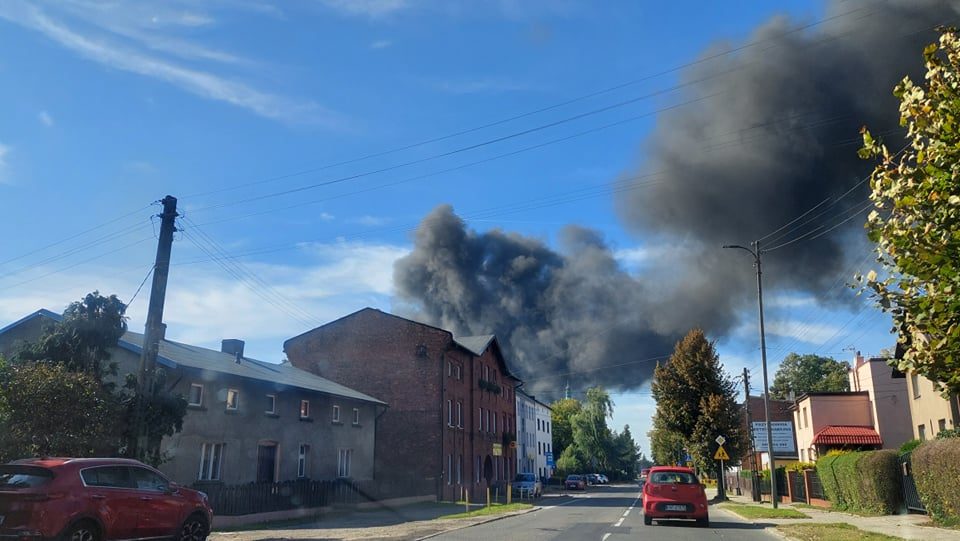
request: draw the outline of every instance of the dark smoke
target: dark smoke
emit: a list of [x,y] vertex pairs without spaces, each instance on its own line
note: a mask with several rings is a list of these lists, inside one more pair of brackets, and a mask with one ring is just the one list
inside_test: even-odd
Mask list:
[[[654,362],[635,362],[670,352],[675,341],[694,325],[719,338],[738,325],[745,308],[753,307],[755,282],[747,253],[720,249],[721,244],[745,244],[772,231],[829,197],[844,194],[871,170],[871,164],[857,158],[860,127],[866,125],[896,150],[902,144],[897,103],[891,90],[904,75],[922,76],[922,46],[936,39],[935,25],[957,23],[958,3],[929,0],[837,0],[828,9],[827,22],[803,30],[798,22],[779,17],[758,28],[750,39],[760,44],[695,65],[682,74],[683,81],[694,81],[679,100],[706,99],[662,114],[644,148],[642,166],[630,174],[660,171],[657,184],[636,187],[618,200],[616,209],[628,228],[649,246],[670,246],[636,277],[624,272],[598,234],[575,225],[565,228],[558,252],[537,240],[499,231],[479,233],[468,230],[446,205],[427,215],[417,232],[414,251],[395,265],[397,294],[414,315],[462,335],[496,333],[512,366],[534,391],[556,396],[568,378],[542,375],[576,373],[569,378],[574,389],[596,384],[615,389],[635,388],[649,378]],[[817,295],[824,304],[846,302],[846,296],[824,295],[850,263],[865,254],[862,214],[830,235],[786,246],[764,257],[764,281],[768,287]],[[866,202],[867,187],[863,184],[813,224],[831,226]],[[719,44],[703,54],[711,57],[725,49]]]

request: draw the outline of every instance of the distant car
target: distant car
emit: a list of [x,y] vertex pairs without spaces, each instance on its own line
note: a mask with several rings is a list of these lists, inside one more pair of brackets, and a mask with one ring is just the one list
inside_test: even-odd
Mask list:
[[538,498],[542,495],[543,487],[541,482],[534,473],[518,473],[511,484],[513,493],[520,497],[533,497]]
[[609,479],[606,475],[602,474],[598,474],[599,480],[601,484],[609,484]]
[[599,484],[599,478],[597,474],[590,473],[592,474],[586,474],[584,477],[586,478],[586,482],[590,485],[594,485]]
[[640,477],[647,477],[651,468],[642,468],[640,472]]
[[566,477],[564,484],[565,489],[581,490],[585,490],[587,485],[586,481],[585,476],[573,474]]
[[709,526],[708,505],[704,487],[699,481],[692,469],[683,467],[652,467],[649,472],[643,488],[643,504],[644,524],[651,525],[653,520],[680,519],[693,519],[700,526]]
[[173,484],[156,470],[137,461],[128,459],[98,459],[38,458],[20,460],[0,466],[0,538],[22,541],[60,540],[77,541],[106,541],[115,539],[154,538],[163,537],[194,541],[202,541],[207,537],[212,521],[212,510],[205,494]]
[[641,490],[642,490],[645,484],[647,479],[646,476],[641,476],[638,480],[638,485]]

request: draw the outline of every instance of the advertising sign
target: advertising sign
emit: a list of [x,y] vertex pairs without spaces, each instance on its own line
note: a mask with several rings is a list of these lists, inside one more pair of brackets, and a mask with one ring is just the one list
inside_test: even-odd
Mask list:
[[[786,421],[771,421],[772,437],[772,441],[775,453],[795,453],[796,451],[793,430],[793,423]],[[757,421],[752,423],[754,443],[757,452],[768,452],[767,442],[766,423],[762,421]]]

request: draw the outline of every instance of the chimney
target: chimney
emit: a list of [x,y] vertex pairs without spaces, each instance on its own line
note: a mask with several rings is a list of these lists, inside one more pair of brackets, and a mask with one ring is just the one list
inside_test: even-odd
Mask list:
[[222,339],[221,352],[235,355],[238,359],[243,357],[245,343],[243,340],[235,339]]

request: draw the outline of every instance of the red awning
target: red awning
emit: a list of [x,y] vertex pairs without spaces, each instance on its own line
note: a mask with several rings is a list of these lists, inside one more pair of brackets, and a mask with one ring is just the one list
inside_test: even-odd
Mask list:
[[882,441],[880,436],[872,427],[856,426],[826,426],[817,433],[811,442],[816,445],[882,445]]

